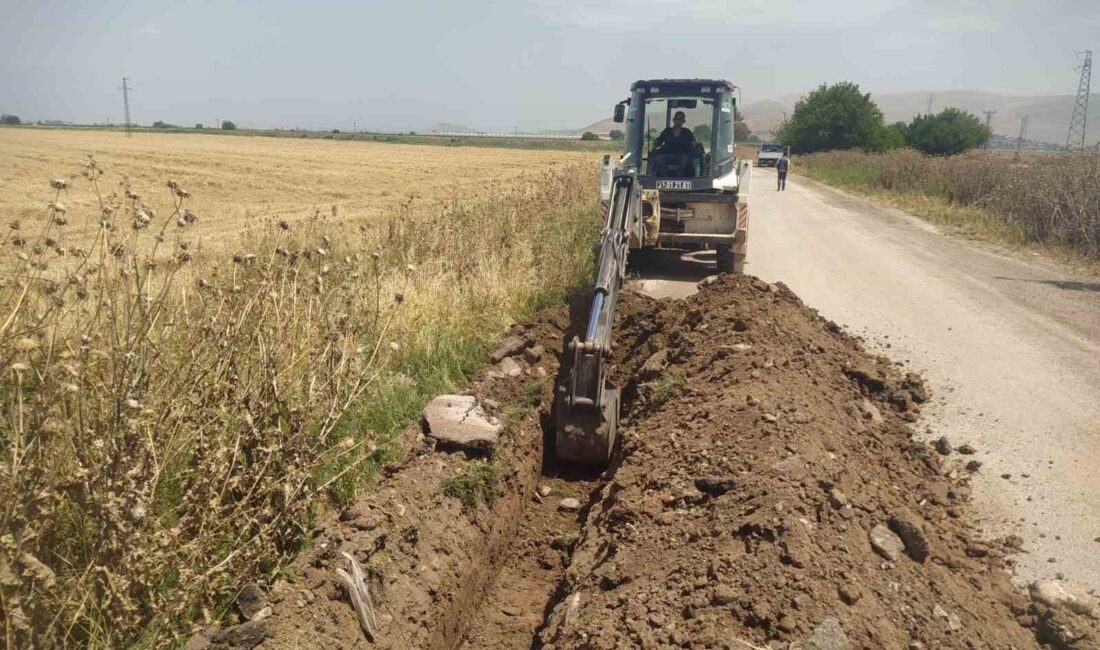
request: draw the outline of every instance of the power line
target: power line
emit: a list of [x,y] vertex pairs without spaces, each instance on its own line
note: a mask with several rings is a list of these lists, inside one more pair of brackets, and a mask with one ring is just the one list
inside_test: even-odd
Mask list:
[[987,111],[982,111],[985,115],[985,126],[990,135],[986,142],[984,146],[985,150],[989,148],[989,141],[992,137],[991,123],[992,117],[998,112],[995,110],[985,110]]
[[1086,123],[1091,77],[1092,51],[1086,50],[1077,54],[1084,54],[1083,62],[1076,70],[1080,71],[1079,84],[1067,135],[1066,150],[1084,149],[1086,141]]
[[125,126],[127,137],[131,137],[131,117],[128,97],[128,93],[130,89],[128,86],[128,79],[123,76],[123,85],[120,87],[123,92],[124,102]]
[[1029,115],[1024,115],[1021,120],[1020,129],[1017,141],[1016,147],[1016,151],[1020,150],[1023,142],[1026,137],[1029,119]]

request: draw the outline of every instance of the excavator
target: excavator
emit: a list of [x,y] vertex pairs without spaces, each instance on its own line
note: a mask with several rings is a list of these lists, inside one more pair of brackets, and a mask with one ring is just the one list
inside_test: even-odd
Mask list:
[[619,420],[620,390],[608,381],[608,367],[617,302],[627,274],[628,253],[646,249],[713,250],[718,273],[742,274],[747,250],[748,192],[752,161],[737,159],[734,138],[737,87],[728,81],[709,79],[662,79],[638,81],[631,85],[629,97],[615,105],[613,122],[624,123],[623,152],[614,163],[610,154],[604,157],[600,167],[602,225],[592,299],[583,338],[576,336],[567,344],[563,359],[572,356],[572,366],[556,394],[555,455],[562,461],[593,466],[608,466],[613,453]]

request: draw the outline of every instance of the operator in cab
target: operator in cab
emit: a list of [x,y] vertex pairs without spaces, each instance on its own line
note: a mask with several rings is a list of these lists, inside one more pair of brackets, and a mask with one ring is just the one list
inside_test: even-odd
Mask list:
[[690,129],[683,127],[686,117],[684,111],[677,111],[672,118],[673,126],[664,129],[658,136],[654,142],[655,147],[653,151],[657,176],[677,176],[686,177],[695,175],[691,162],[692,155],[699,145]]

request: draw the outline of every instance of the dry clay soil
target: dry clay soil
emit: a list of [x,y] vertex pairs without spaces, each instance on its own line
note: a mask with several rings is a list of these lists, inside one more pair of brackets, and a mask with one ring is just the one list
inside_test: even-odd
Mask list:
[[[621,440],[611,466],[603,472],[557,467],[549,449],[557,355],[584,318],[584,304],[544,312],[512,332],[523,344],[506,346],[521,373],[510,377],[491,364],[466,388],[507,425],[494,451],[442,449],[417,427],[407,431],[408,454],[370,495],[315,530],[315,542],[277,585],[242,589],[238,624],[205,630],[191,639],[190,648],[645,648],[817,649],[1100,648],[1100,629],[1091,617],[1032,601],[1009,582],[1020,539],[980,540],[968,505],[970,472],[914,438],[911,427],[929,394],[918,376],[903,375],[891,361],[865,353],[858,342],[802,304],[787,288],[747,277],[722,277],[689,298],[658,300],[627,291],[620,303],[613,355],[612,380],[624,390]],[[376,616],[369,635],[363,631],[335,570],[350,567],[344,552],[356,558],[366,573]],[[485,495],[464,500],[442,488],[454,476],[488,476]],[[895,547],[875,550],[871,531]]]

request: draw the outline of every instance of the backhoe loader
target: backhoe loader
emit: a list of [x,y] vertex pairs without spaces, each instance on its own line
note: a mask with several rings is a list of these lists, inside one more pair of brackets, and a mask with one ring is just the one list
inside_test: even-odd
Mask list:
[[[736,159],[734,138],[735,86],[726,80],[693,79],[640,80],[632,84],[630,96],[614,107],[614,122],[626,124],[622,156],[605,156],[601,164],[601,211],[603,219],[592,300],[583,339],[577,336],[568,344],[562,359],[572,356],[572,367],[556,394],[556,455],[561,460],[588,465],[607,466],[614,449],[619,416],[620,390],[608,383],[606,361],[610,354],[615,311],[626,273],[629,251],[660,248],[714,250],[719,273],[743,273],[747,243],[748,191],[752,162]],[[693,143],[689,153],[668,151],[661,134],[673,128],[690,128]],[[682,117],[682,127],[674,125],[674,117]],[[685,137],[675,130],[680,142]]]

